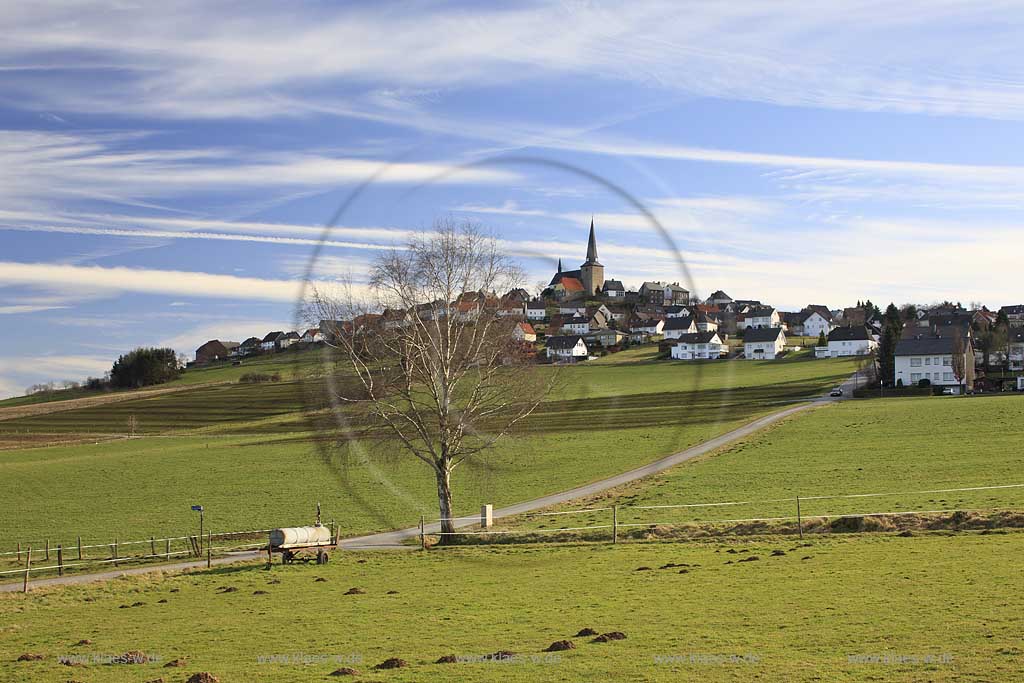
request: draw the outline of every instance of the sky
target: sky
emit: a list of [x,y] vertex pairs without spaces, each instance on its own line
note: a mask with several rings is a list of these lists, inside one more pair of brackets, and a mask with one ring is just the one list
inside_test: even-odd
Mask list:
[[0,397],[20,394],[32,383],[101,375],[118,355],[138,346],[169,346],[188,354],[207,339],[235,340],[295,327],[301,281],[364,278],[376,255],[443,218],[469,219],[494,232],[528,272],[527,288],[549,279],[558,258],[573,269],[585,258],[587,230],[593,216],[605,275],[635,287],[645,280],[679,281],[701,297],[717,289],[793,311],[812,303],[838,308],[868,297],[877,303],[981,302],[991,308],[1024,302],[1020,272],[1024,196],[1024,7],[1018,2],[683,2],[443,3],[366,3],[164,2],[156,4],[69,2],[4,3],[0,24]]

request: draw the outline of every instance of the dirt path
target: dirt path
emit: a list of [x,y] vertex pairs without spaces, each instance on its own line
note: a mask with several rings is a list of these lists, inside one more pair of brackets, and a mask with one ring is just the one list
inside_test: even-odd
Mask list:
[[[855,385],[853,378],[843,384],[845,396],[839,399],[823,397],[784,409],[752,421],[738,428],[697,445],[642,466],[596,482],[494,510],[495,519],[531,512],[580,498],[588,497],[660,472],[706,454],[749,436],[769,426],[814,407],[848,399]],[[146,566],[105,572],[35,580],[29,583],[30,588],[60,585],[79,584],[153,572],[168,572],[204,568],[206,564],[205,559],[171,564]],[[420,535],[419,527],[415,527],[340,540],[339,546],[343,551],[412,549],[403,542]],[[213,565],[221,565],[264,558],[262,552],[242,552],[211,560]],[[0,583],[0,592],[13,592],[22,590],[22,583]],[[441,530],[438,523],[426,525],[426,533],[435,533]],[[457,524],[457,528],[464,528],[477,523],[471,520]]]

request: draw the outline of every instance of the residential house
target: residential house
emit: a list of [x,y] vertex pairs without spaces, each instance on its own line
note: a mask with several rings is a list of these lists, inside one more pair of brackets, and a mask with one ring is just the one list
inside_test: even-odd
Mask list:
[[1024,326],[1024,305],[1010,305],[999,308],[1001,312],[1005,313],[1009,322],[1012,327],[1020,327]]
[[844,325],[852,327],[861,326],[865,326],[867,322],[864,309],[860,307],[848,307],[843,309],[842,320]]
[[577,315],[584,315],[587,309],[584,303],[564,303],[559,305],[558,311],[560,315],[576,316]]
[[274,351],[278,349],[278,340],[286,334],[282,331],[275,331],[267,334],[262,340],[260,346],[261,350],[266,351]]
[[668,340],[673,339],[677,339],[684,335],[699,332],[693,317],[685,317],[683,318],[668,318],[664,321],[663,330],[664,339]]
[[302,336],[301,341],[306,344],[318,343],[324,341],[324,336],[320,329],[316,328],[311,328],[306,330]]
[[689,290],[681,286],[678,282],[663,285],[663,295],[662,300],[664,305],[688,305],[690,301],[690,295]]
[[664,328],[665,323],[665,319],[654,314],[639,313],[635,313],[630,321],[629,328],[631,333],[640,333],[648,335],[652,335],[661,334]]
[[781,312],[782,327],[788,334],[798,336],[803,336],[803,322],[806,316],[803,312]]
[[689,307],[682,305],[671,305],[664,308],[664,313],[666,318],[687,317],[693,315]]
[[291,331],[280,336],[277,341],[277,349],[280,350],[287,348],[301,341],[300,335],[296,331]]
[[404,326],[409,323],[410,314],[406,311],[398,309],[385,309],[382,315],[383,327],[388,330],[396,329]]
[[[962,387],[969,389],[973,388],[975,362],[971,340],[956,335],[941,337],[922,335],[912,339],[902,339],[897,343],[895,351],[895,379],[904,386],[919,385],[923,379],[933,385],[951,388],[955,393],[959,393]],[[957,364],[961,367],[962,378],[957,378]]]
[[874,337],[866,327],[860,326],[856,327],[836,327],[827,334],[827,357],[837,357],[867,355],[877,348],[878,344]]
[[717,332],[719,328],[719,320],[715,315],[707,313],[703,311],[698,311],[695,320],[698,332]]
[[677,342],[671,349],[671,358],[678,360],[713,360],[721,358],[727,351],[727,347],[715,331],[684,334],[677,338]]
[[741,329],[750,329],[781,328],[781,318],[777,310],[769,306],[759,306],[750,308],[740,316],[738,316],[737,323]]
[[1024,329],[1014,328],[1009,331],[1007,345],[1010,370],[1015,371],[1024,370]]
[[744,358],[752,360],[773,360],[785,349],[786,339],[784,331],[779,327],[765,327],[763,328],[747,329],[743,337],[744,345]]
[[639,295],[643,301],[650,304],[660,305],[664,305],[665,288],[664,284],[660,282],[650,281],[646,281],[640,286]]
[[722,290],[715,290],[706,300],[706,304],[722,307],[727,305],[733,303],[733,299]]
[[562,334],[584,335],[590,332],[590,322],[587,317],[577,315],[563,322],[561,329]]
[[618,280],[606,280],[601,292],[605,297],[620,300],[625,298],[625,289],[622,282]]
[[802,320],[802,336],[818,337],[822,332],[827,336],[832,329],[836,327],[831,311],[827,307],[819,305],[811,305],[801,310]]
[[604,304],[598,306],[588,308],[585,313],[589,321],[590,330],[607,328],[613,319],[611,312]]
[[534,322],[546,320],[547,314],[546,303],[540,299],[536,299],[527,303],[525,311],[527,320]]
[[548,359],[557,360],[567,360],[572,361],[588,358],[589,352],[583,337],[579,335],[560,335],[547,337],[546,342],[546,351]]
[[502,298],[502,303],[511,303],[525,305],[531,298],[528,291],[522,288],[515,288],[506,293]]
[[214,340],[210,340],[205,343],[196,349],[195,356],[195,363],[198,365],[206,364],[214,361],[227,359],[232,351],[240,346],[239,342]]
[[627,337],[625,332],[611,328],[605,329],[594,330],[584,337],[589,349],[595,346],[609,347],[621,345]]
[[525,317],[525,304],[517,302],[512,302],[506,301],[499,305],[496,314],[499,317],[507,317],[518,318]]
[[256,337],[250,337],[241,343],[235,350],[235,355],[242,356],[248,355],[254,353],[260,349],[261,339]]
[[532,343],[536,342],[537,338],[536,332],[530,323],[521,321],[516,324],[512,331],[513,338],[521,342],[527,342]]

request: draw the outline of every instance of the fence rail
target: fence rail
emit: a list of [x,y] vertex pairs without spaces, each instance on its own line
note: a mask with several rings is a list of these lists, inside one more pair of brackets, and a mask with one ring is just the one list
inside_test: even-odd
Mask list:
[[[95,543],[83,544],[80,536],[74,545],[52,544],[47,538],[37,544],[19,542],[17,550],[0,552],[0,557],[7,557],[23,566],[0,571],[0,580],[14,576],[23,577],[23,589],[27,592],[30,576],[35,574],[55,572],[62,577],[65,571],[89,567],[95,568],[103,566],[176,559],[187,557],[200,559],[205,555],[209,567],[214,555],[218,556],[266,548],[268,541],[232,543],[233,538],[243,542],[247,538],[269,533],[273,529],[250,529],[241,531],[207,532],[203,535],[193,534],[181,536],[151,537],[147,539],[123,541],[116,539],[109,543]],[[125,546],[141,546],[148,546],[149,551],[140,554],[120,553]],[[105,549],[104,557],[91,556],[88,550]],[[57,564],[51,564],[51,552],[56,554]],[[330,527],[334,536],[334,523],[332,519]],[[64,561],[69,555],[74,556],[72,561]],[[36,565],[32,561],[41,561],[46,564]],[[228,544],[215,545],[218,540]]]
[[[611,512],[611,522],[553,528],[534,527],[444,531],[421,532],[421,536],[498,536],[546,534],[569,532],[611,530],[611,541],[618,542],[618,530],[649,527],[676,528],[704,525],[718,525],[764,523],[797,523],[796,531],[802,538],[807,521],[925,515],[1009,512],[1024,510],[1024,503],[1015,506],[963,507],[855,512],[843,511],[806,513],[801,506],[812,501],[861,499],[900,496],[912,496],[1020,489],[1024,489],[1024,483],[903,491],[833,494],[736,501],[720,501],[662,505],[641,505],[579,508],[572,510],[557,510],[526,513],[519,517],[532,519]],[[661,511],[763,505],[792,505],[793,514],[788,514],[689,520],[635,519],[656,510]],[[625,513],[632,513],[634,518],[624,522],[619,516]],[[452,519],[479,519],[469,516]]]

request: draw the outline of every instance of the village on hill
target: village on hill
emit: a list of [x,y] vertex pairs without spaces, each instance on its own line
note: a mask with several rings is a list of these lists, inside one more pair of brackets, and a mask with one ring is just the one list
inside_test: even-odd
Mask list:
[[906,304],[899,308],[891,304],[884,312],[868,300],[842,308],[810,303],[798,311],[784,311],[758,299],[735,299],[719,288],[703,299],[677,282],[645,281],[636,289],[627,289],[621,280],[604,277],[593,219],[590,225],[585,261],[576,269],[564,270],[561,258],[549,283],[534,294],[521,287],[499,295],[495,292],[465,292],[452,302],[428,302],[405,311],[389,309],[344,321],[325,320],[303,332],[276,330],[238,342],[211,339],[195,350],[194,366],[226,361],[241,363],[246,357],[329,343],[339,331],[379,326],[386,329],[449,314],[469,322],[488,315],[512,321],[510,335],[534,353],[538,362],[577,363],[643,345],[657,346],[660,358],[679,361],[752,360],[770,361],[801,354],[817,358],[864,357],[867,375],[884,386],[930,388],[938,392],[956,394],[975,391],[1024,390],[1024,305],[1005,305],[993,311],[982,305],[969,309],[948,301],[930,306]]

